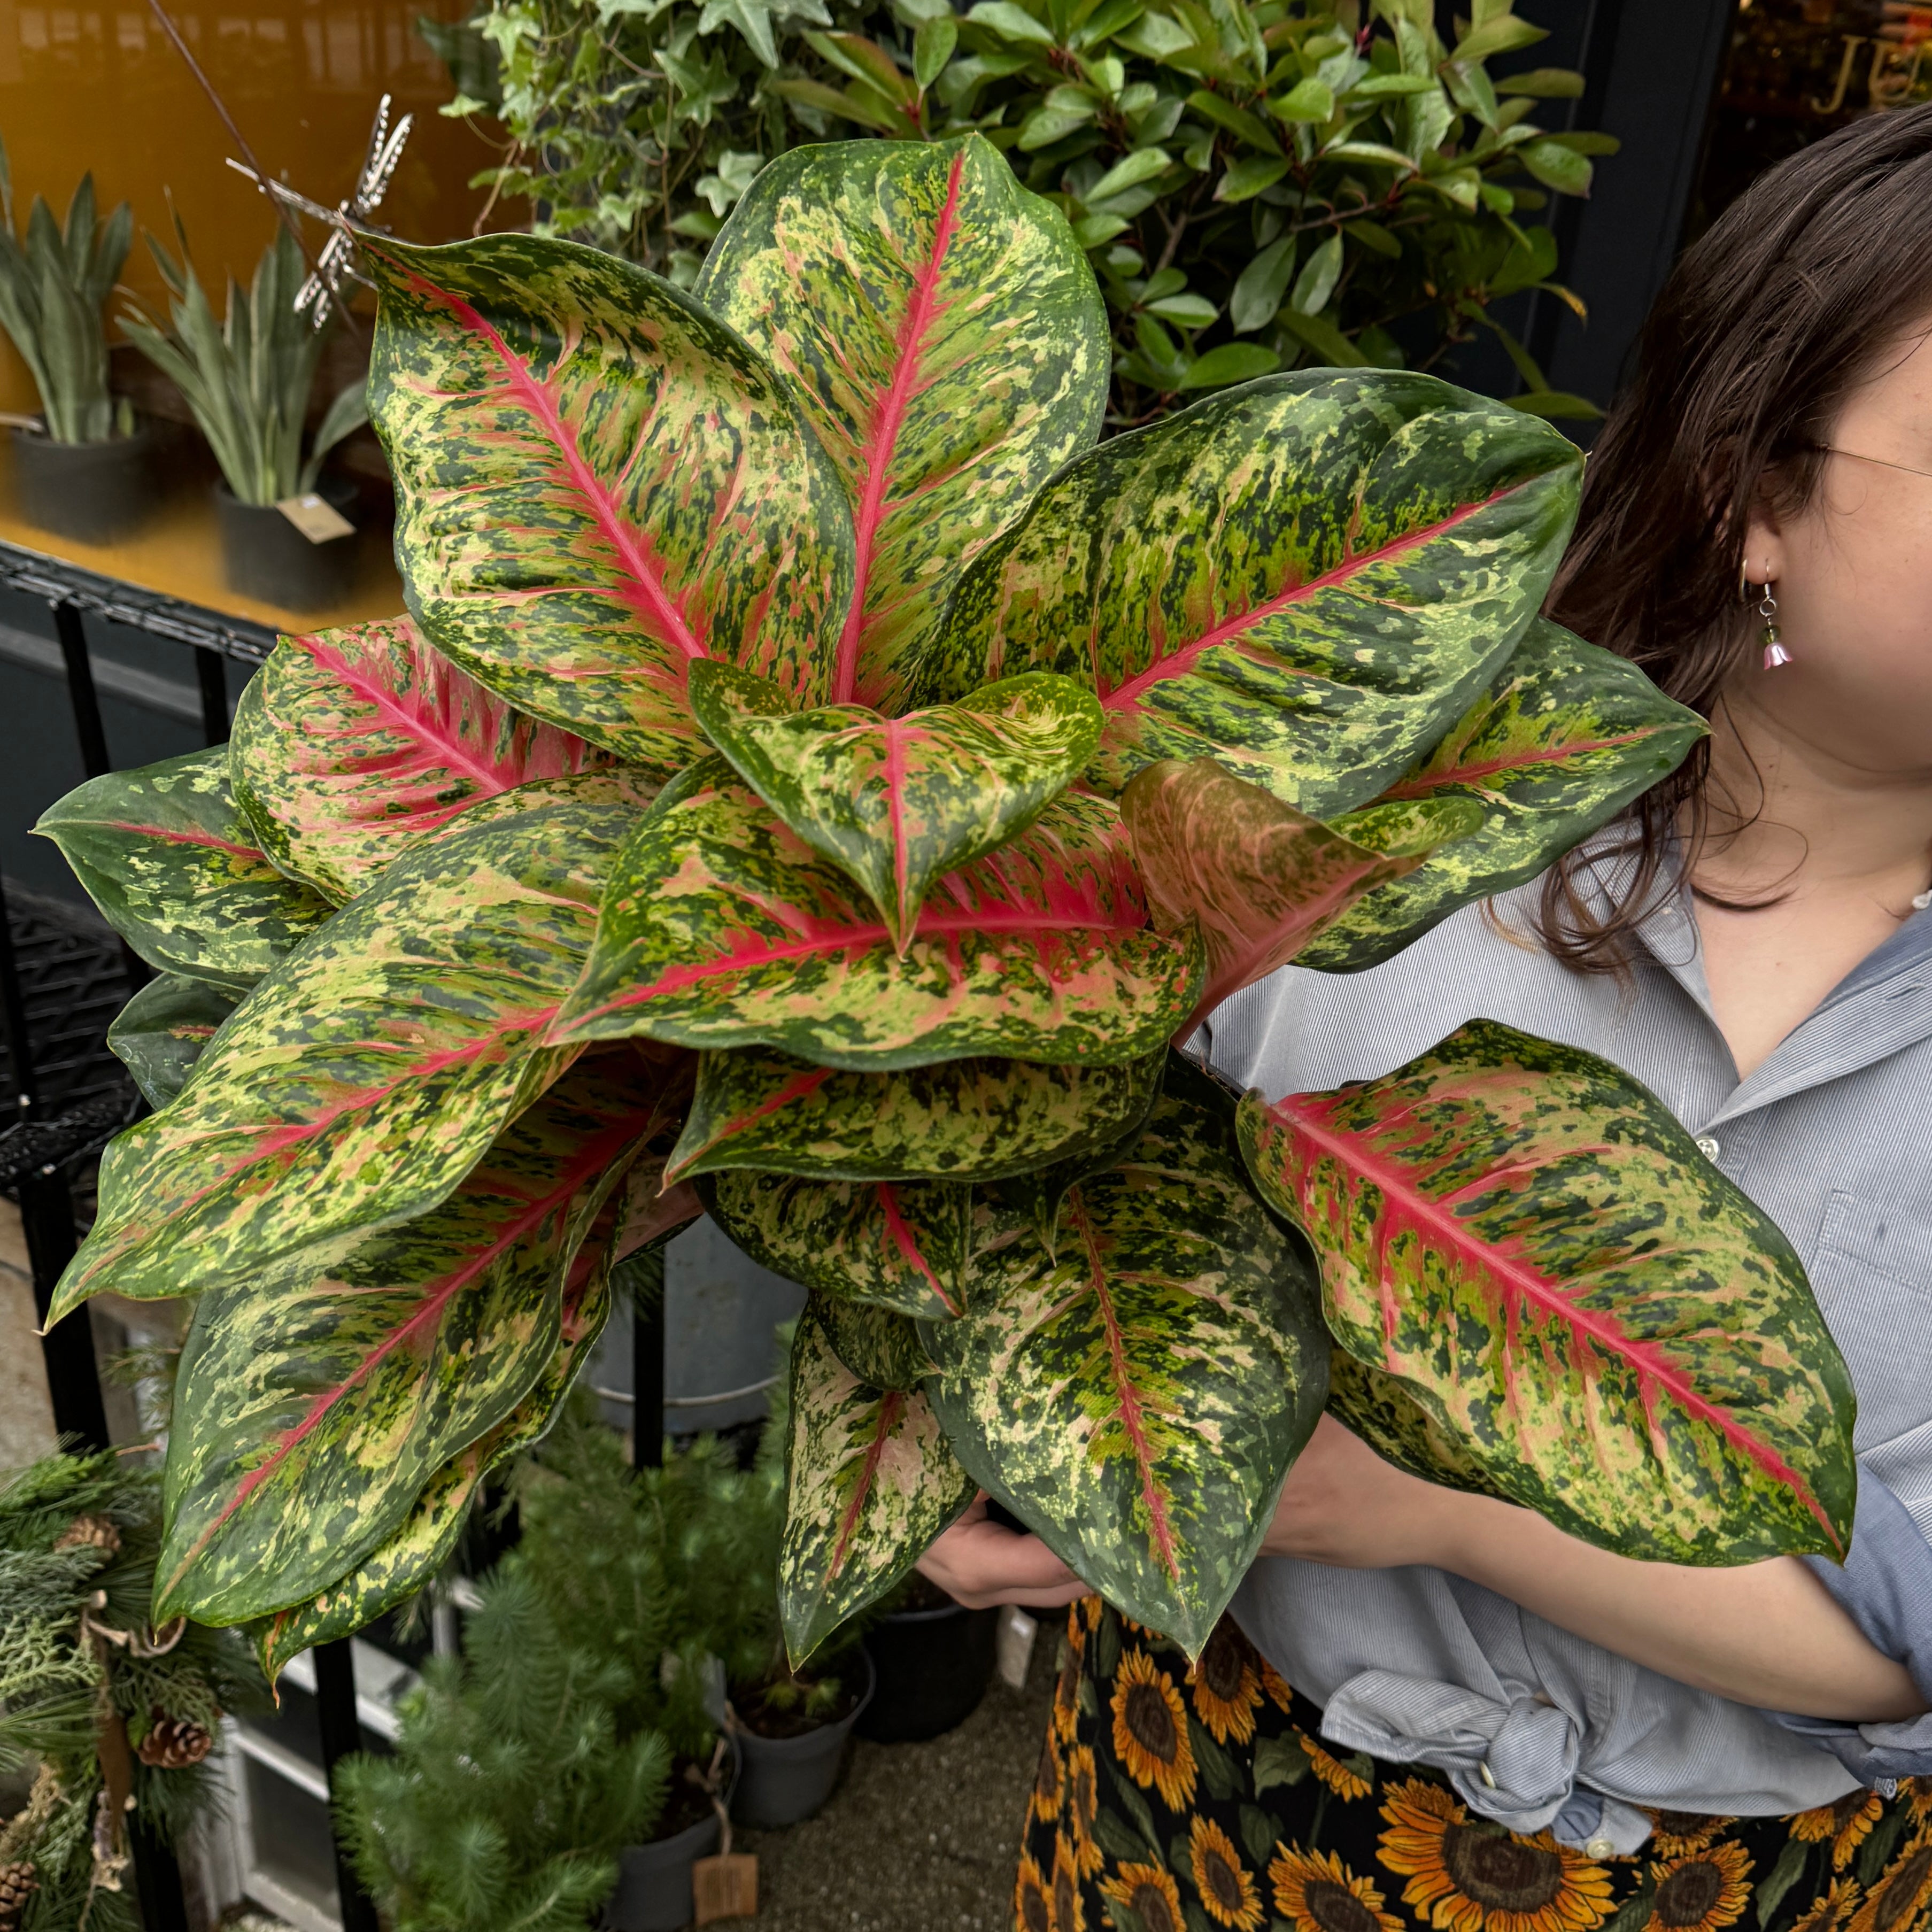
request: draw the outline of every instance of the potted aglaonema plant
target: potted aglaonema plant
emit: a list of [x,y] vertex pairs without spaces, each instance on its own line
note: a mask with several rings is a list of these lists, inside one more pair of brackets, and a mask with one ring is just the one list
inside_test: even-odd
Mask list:
[[24,237],[16,236],[10,166],[4,145],[0,150],[0,322],[30,371],[41,403],[38,422],[14,421],[11,444],[20,512],[39,528],[83,542],[106,543],[130,532],[152,508],[155,496],[148,433],[136,423],[130,402],[111,393],[104,308],[129,252],[132,212],[124,202],[99,220],[92,174],[85,175],[71,199],[64,231],[43,197],[34,196]]
[[347,386],[332,400],[311,437],[305,434],[312,389],[326,334],[296,302],[308,272],[292,238],[280,230],[260,260],[246,295],[230,279],[225,318],[218,323],[190,256],[178,217],[178,260],[151,234],[146,238],[170,295],[169,326],[134,304],[119,318],[123,332],[181,391],[222,472],[215,499],[225,577],[230,589],[285,610],[304,613],[326,610],[344,600],[352,583],[357,543],[345,512],[355,500],[352,487],[325,481],[321,470],[328,452],[368,419],[362,385]]
[[1168,1045],[1283,962],[1352,972],[1390,957],[1456,909],[1532,878],[1672,768],[1706,728],[1628,664],[1538,618],[1574,517],[1582,454],[1536,417],[1412,371],[1310,368],[1262,377],[1104,443],[1108,332],[1095,278],[1064,218],[972,136],[798,148],[767,165],[731,214],[691,292],[594,250],[519,234],[427,248],[362,237],[377,299],[370,413],[393,472],[410,618],[284,640],[248,689],[230,747],[92,782],[43,820],[128,943],[165,972],[116,1028],[122,1052],[158,1064],[184,981],[231,1002],[173,1097],[107,1149],[94,1225],[56,1291],[52,1319],[100,1292],[195,1300],[171,1434],[160,1612],[338,1636],[417,1585],[448,1547],[448,1500],[554,1407],[608,1300],[608,1270],[706,1206],[741,1248],[811,1291],[794,1351],[778,1586],[789,1654],[802,1666],[985,1489],[1132,1618],[1199,1654],[1261,1544],[1283,1478],[1325,1406],[1408,1467],[1504,1496],[1625,1554],[1711,1564],[1846,1547],[1856,1486],[1851,1385],[1790,1247],[1648,1094],[1606,1061],[1480,1022],[1361,1087],[1265,1100],[1228,1093]]

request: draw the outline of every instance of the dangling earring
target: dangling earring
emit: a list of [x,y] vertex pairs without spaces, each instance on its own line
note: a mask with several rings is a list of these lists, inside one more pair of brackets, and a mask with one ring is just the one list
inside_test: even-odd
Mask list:
[[1782,643],[1776,622],[1778,606],[1768,578],[1757,611],[1762,620],[1763,669],[1772,670],[1792,662],[1792,655]]

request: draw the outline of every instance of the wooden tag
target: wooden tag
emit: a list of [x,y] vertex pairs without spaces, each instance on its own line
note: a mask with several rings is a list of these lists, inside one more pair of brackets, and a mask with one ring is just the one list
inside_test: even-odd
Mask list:
[[702,1926],[717,1921],[755,1916],[758,1909],[758,1860],[755,1855],[725,1853],[697,1860],[691,1868],[695,1925]]
[[278,501],[274,507],[311,543],[320,544],[352,534],[355,526],[320,494],[312,492]]

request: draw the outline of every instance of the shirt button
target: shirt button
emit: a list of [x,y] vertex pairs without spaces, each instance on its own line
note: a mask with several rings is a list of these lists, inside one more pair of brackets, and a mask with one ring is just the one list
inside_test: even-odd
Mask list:
[[1695,1144],[1700,1150],[1707,1159],[1714,1162],[1717,1160],[1720,1153],[1720,1144],[1715,1138],[1708,1136],[1697,1137]]
[[1615,1845],[1610,1839],[1599,1836],[1588,1841],[1584,1848],[1587,1856],[1594,1861],[1604,1861],[1615,1855]]
[[1479,1766],[1479,1773],[1484,1784],[1489,1788],[1493,1790],[1497,1788],[1497,1780],[1486,1760],[1484,1760]]

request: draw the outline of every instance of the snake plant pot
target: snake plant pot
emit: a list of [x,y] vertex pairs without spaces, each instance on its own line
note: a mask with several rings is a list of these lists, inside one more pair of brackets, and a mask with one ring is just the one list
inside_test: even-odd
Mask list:
[[[326,610],[344,600],[352,586],[357,547],[353,532],[318,543],[311,542],[275,506],[247,504],[236,498],[224,484],[217,484],[214,492],[226,582],[230,590],[294,613]],[[324,483],[317,491],[338,510],[346,511],[354,501],[353,487]]]
[[742,1767],[733,1814],[740,1822],[755,1828],[775,1828],[796,1824],[817,1813],[830,1796],[836,1781],[850,1736],[874,1694],[874,1670],[870,1660],[862,1650],[854,1656],[862,1684],[853,1706],[842,1717],[787,1737],[764,1736],[740,1722],[735,1732]]
[[[691,1923],[695,1912],[691,1868],[697,1861],[711,1856],[719,1849],[721,1826],[716,1809],[705,1800],[704,1815],[646,1845],[628,1847],[620,1854],[619,1882],[601,1915],[604,1932],[674,1932]],[[728,1806],[739,1782],[742,1760],[734,1750],[726,1786]],[[672,1788],[690,1794],[692,1787],[679,1780]]]
[[958,1726],[978,1708],[986,1694],[994,1666],[998,1612],[996,1609],[969,1610],[921,1579],[922,1588],[907,1606],[883,1617],[866,1635],[866,1647],[874,1666],[875,1683],[872,1700],[856,1720],[856,1735],[881,1743],[925,1742]]
[[151,513],[158,498],[152,460],[152,434],[145,424],[132,435],[101,442],[66,444],[16,425],[12,433],[18,509],[24,519],[44,531],[83,542],[105,544],[131,533]]

